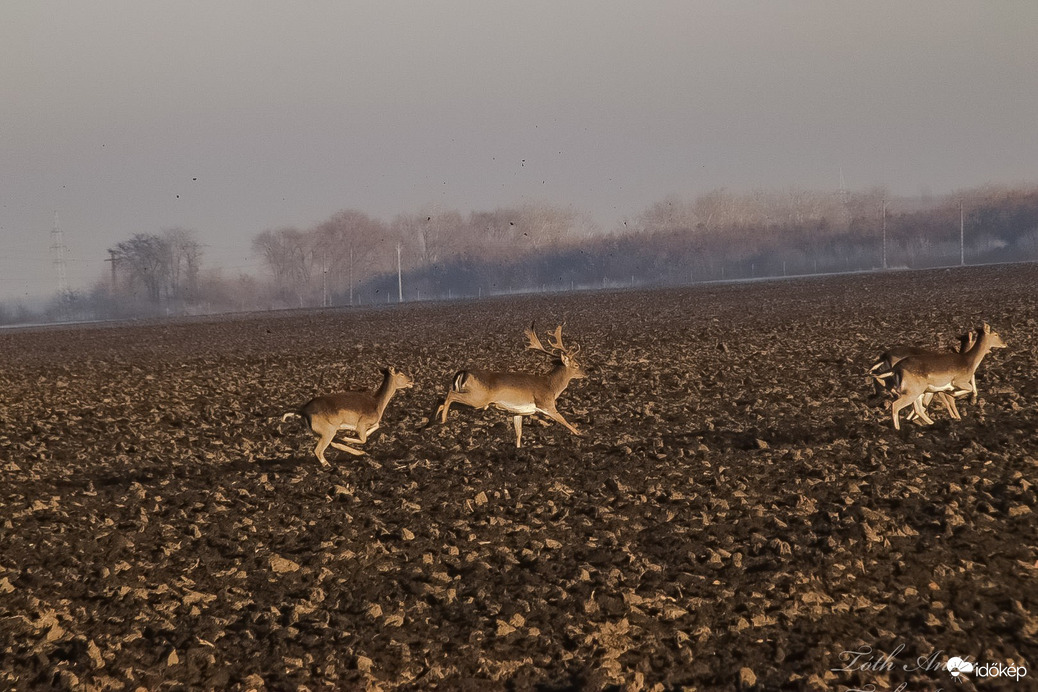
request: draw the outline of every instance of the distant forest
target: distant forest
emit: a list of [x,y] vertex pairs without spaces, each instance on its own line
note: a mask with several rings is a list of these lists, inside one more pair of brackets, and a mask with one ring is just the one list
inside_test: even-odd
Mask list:
[[758,191],[738,194],[721,188],[692,199],[669,196],[608,232],[597,228],[587,216],[568,208],[532,205],[466,213],[436,209],[398,216],[387,222],[349,208],[310,228],[276,228],[256,233],[251,250],[263,259],[263,273],[229,275],[204,263],[204,244],[195,230],[171,229],[137,234],[107,250],[110,270],[89,289],[55,296],[41,315],[17,305],[0,305],[0,323],[130,318],[308,307],[359,306],[407,301],[470,298],[520,292],[561,291],[634,286],[666,286],[811,274],[1038,260],[1038,188],[988,186],[920,200],[893,197],[880,188],[864,192]]

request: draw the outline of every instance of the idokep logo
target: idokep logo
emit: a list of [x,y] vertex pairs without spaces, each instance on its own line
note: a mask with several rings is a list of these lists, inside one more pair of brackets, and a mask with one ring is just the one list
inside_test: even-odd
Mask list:
[[974,664],[959,657],[951,657],[947,663],[947,669],[955,679],[961,683],[960,675],[967,673],[972,673],[974,670]]
[[957,681],[961,682],[965,674],[971,674],[978,678],[1012,678],[1018,681],[1027,675],[1027,670],[1025,666],[1009,665],[998,663],[974,663],[957,656],[949,659],[945,667]]

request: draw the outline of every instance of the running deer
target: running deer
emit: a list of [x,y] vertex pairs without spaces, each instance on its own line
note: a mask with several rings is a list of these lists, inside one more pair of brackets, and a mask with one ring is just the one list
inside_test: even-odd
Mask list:
[[520,449],[523,417],[540,413],[559,423],[576,435],[582,434],[557,411],[556,400],[572,380],[586,378],[586,373],[576,359],[580,347],[574,346],[568,347],[563,344],[561,325],[549,334],[549,348],[544,348],[532,325],[524,331],[529,343],[527,348],[542,352],[555,360],[555,367],[548,373],[543,375],[470,369],[457,372],[444,402],[432,417],[440,417],[441,423],[446,423],[450,405],[457,403],[484,410],[492,406],[511,413],[516,437],[516,447]]
[[[909,345],[895,346],[882,353],[869,370],[868,375],[873,378],[877,394],[889,391],[890,385],[889,379],[893,378],[893,367],[906,357],[925,355],[938,355],[944,353],[931,348]],[[928,392],[924,397],[922,404],[924,408],[928,407],[935,396],[945,407],[953,419],[961,419],[953,396],[946,392]],[[953,352],[964,353],[972,347],[977,337],[975,330],[970,330],[959,337]],[[975,404],[977,399],[975,376],[971,382],[972,392],[971,402]],[[909,421],[917,418],[914,409],[908,415]],[[961,392],[957,396],[966,394]]]
[[336,442],[332,439],[340,430],[351,431],[357,434],[355,438],[343,437],[344,442],[364,445],[368,437],[380,427],[380,421],[389,402],[396,392],[413,386],[413,380],[407,375],[391,367],[381,370],[384,379],[374,394],[362,391],[354,391],[324,395],[313,398],[296,411],[282,415],[283,422],[292,417],[301,417],[319,438],[314,453],[323,466],[330,465],[323,454],[329,446],[356,456],[364,456],[365,452]]
[[961,353],[937,353],[909,356],[896,363],[893,368],[893,389],[899,396],[893,403],[891,409],[895,429],[900,430],[899,412],[910,404],[917,415],[927,426],[933,424],[923,406],[924,395],[931,392],[948,392],[955,396],[975,391],[975,373],[984,357],[994,348],[1006,348],[1006,342],[985,322],[977,332],[977,339],[969,349]]

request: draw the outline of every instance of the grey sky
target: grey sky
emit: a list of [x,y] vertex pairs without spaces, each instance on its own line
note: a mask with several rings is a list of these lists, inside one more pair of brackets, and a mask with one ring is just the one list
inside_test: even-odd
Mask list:
[[105,274],[105,249],[135,233],[178,227],[194,229],[206,246],[206,264],[253,271],[248,245],[256,232],[285,225],[307,227],[352,206],[385,219],[431,205],[468,211],[529,202],[550,202],[589,212],[605,231],[669,194],[694,195],[716,188],[836,188],[842,167],[849,189],[885,185],[897,194],[938,193],[985,183],[1038,183],[1038,2],[996,2],[588,2],[54,2],[10,1],[0,5],[0,301],[50,293],[57,287],[48,244],[54,213],[58,212],[68,248],[71,287],[84,288]]

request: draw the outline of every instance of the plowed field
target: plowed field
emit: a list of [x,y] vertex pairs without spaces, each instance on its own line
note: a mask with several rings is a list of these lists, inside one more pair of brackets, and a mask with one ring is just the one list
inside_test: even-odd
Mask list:
[[[1025,680],[984,680],[984,689],[1026,689],[1038,674],[1038,265],[1019,265],[644,291],[530,297],[5,332],[0,341],[0,688],[99,689],[546,688],[848,689],[950,689],[956,681],[937,665],[953,654],[979,662],[1034,666]],[[561,322],[590,374],[559,397],[559,410],[585,433],[575,438],[559,425],[528,423],[518,451],[507,414],[456,407],[446,425],[425,425],[461,365],[545,371],[547,358],[524,349],[523,329],[535,319],[541,332]],[[883,348],[902,342],[945,346],[986,319],[1009,345],[990,354],[978,370],[979,404],[960,402],[961,422],[934,405],[930,429],[907,423],[898,434],[863,373]],[[417,384],[393,398],[365,458],[328,450],[331,468],[320,468],[302,423],[279,418],[317,393],[377,386],[384,364],[409,372]]]

